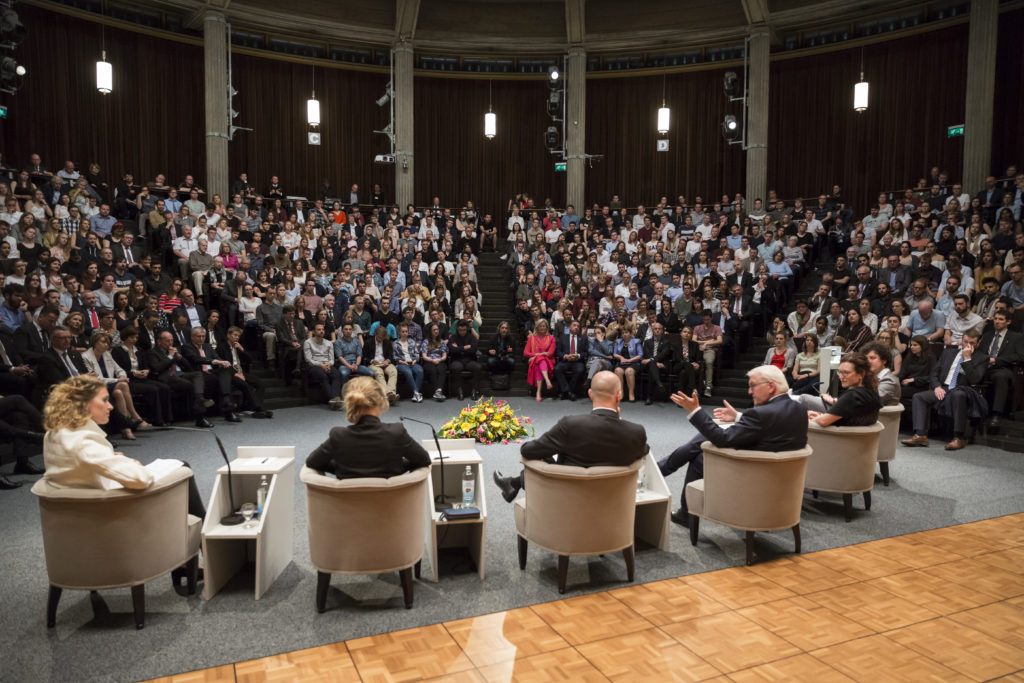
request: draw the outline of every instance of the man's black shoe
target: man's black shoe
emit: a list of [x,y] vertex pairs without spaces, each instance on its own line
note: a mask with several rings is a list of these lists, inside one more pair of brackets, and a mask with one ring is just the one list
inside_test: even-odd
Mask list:
[[513,483],[514,478],[502,476],[500,471],[495,471],[493,474],[494,481],[501,491],[504,500],[508,503],[512,503],[519,491],[519,486]]
[[5,475],[0,475],[0,490],[10,490],[18,488],[22,486],[22,482],[16,482],[9,479]]
[[229,411],[224,416],[225,421],[235,423],[241,423],[242,420],[236,413]]
[[199,428],[213,428],[213,424],[209,420],[204,417],[198,417],[195,422],[195,426]]
[[677,509],[671,513],[671,521],[676,524],[689,528],[689,516],[688,512],[681,509]]
[[648,396],[645,401],[645,405],[649,406],[653,404],[653,401],[651,397],[649,396]]
[[41,475],[45,473],[44,469],[37,466],[27,460],[24,460],[17,463],[14,468],[14,474],[27,475]]
[[987,421],[987,427],[990,429],[998,429],[1000,425],[1000,419],[998,415],[994,415]]
[[576,401],[578,397],[575,393],[570,392],[568,396],[570,401]]

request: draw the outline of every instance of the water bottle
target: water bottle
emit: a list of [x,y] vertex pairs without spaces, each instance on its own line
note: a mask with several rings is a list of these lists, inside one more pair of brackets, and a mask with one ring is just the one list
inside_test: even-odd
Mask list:
[[475,501],[475,480],[471,466],[467,465],[462,480],[462,503],[463,507],[472,507]]
[[257,490],[257,515],[262,516],[267,495],[269,486],[266,474],[261,476],[261,478],[259,486]]
[[645,468],[641,467],[638,472],[637,483],[637,492],[639,493],[646,489],[646,481]]

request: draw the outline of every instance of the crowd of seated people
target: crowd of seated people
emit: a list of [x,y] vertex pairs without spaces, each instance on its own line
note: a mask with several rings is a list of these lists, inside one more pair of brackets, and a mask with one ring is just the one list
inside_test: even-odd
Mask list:
[[[1020,219],[1023,176],[1010,168],[1007,181],[990,178],[973,199],[936,170],[911,191],[880,194],[876,205],[855,213],[838,186],[808,202],[722,196],[721,201],[663,197],[652,207],[627,207],[616,197],[578,213],[518,195],[499,217],[473,206],[449,209],[436,196],[429,207],[388,207],[378,186],[365,202],[358,185],[338,194],[326,182],[314,200],[288,201],[277,176],[260,192],[243,173],[232,184],[228,202],[206,194],[190,175],[175,187],[162,174],[142,185],[128,172],[112,188],[94,163],[82,174],[71,161],[52,174],[35,154],[23,171],[0,167],[0,207],[2,297],[0,304],[0,395],[19,394],[41,406],[53,385],[78,374],[94,374],[107,380],[116,409],[105,429],[131,439],[135,429],[186,419],[206,428],[215,412],[230,421],[265,417],[262,382],[251,370],[256,363],[322,391],[325,401],[340,407],[343,384],[355,374],[375,378],[392,404],[405,384],[415,401],[479,394],[487,375],[500,387],[520,363],[541,401],[545,390],[567,399],[583,395],[590,378],[605,368],[619,375],[627,400],[663,400],[672,390],[712,392],[720,368],[731,366],[757,335],[767,335],[773,350],[765,360],[793,376],[797,391],[817,394],[812,358],[825,345],[856,351],[877,340],[887,345],[906,397],[950,384],[924,375],[944,365],[930,362],[977,330],[984,335],[974,351],[994,356],[978,380],[997,419],[1011,411],[1014,369],[1023,353],[1017,332],[1024,307],[1024,239]],[[511,319],[483,321],[477,273],[479,253],[498,250],[510,272]]]

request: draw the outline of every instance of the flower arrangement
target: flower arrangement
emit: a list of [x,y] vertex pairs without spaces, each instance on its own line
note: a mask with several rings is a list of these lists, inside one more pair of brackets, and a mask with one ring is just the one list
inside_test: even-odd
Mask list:
[[498,443],[507,444],[514,439],[518,444],[520,437],[533,436],[534,432],[531,419],[527,417],[517,417],[509,404],[505,401],[496,401],[492,398],[481,398],[475,404],[463,408],[458,415],[441,426],[440,433],[441,438],[473,438],[478,442],[485,444]]

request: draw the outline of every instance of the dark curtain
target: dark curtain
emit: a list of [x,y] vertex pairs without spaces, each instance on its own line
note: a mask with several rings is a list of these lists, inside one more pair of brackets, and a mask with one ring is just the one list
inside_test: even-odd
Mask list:
[[[860,115],[852,111],[852,88],[858,77],[861,48],[772,62],[767,184],[783,197],[812,196],[839,182],[860,212],[880,189],[906,188],[936,165],[960,177],[963,138],[946,139],[946,127],[964,122],[968,27],[961,25],[864,47],[864,72],[871,85],[870,109]],[[144,181],[163,171],[173,183],[189,172],[205,182],[205,132],[202,47],[124,30],[106,29],[107,58],[114,66],[114,93],[104,96],[95,91],[94,64],[101,50],[100,25],[21,4],[18,9],[30,35],[14,54],[30,71],[19,94],[4,99],[11,109],[3,128],[5,162],[21,167],[35,151],[55,170],[69,157],[81,166],[98,160],[112,181],[126,168]],[[743,150],[725,143],[719,130],[724,114],[741,112],[722,95],[722,68],[666,75],[588,78],[586,152],[605,156],[586,170],[586,202],[606,202],[615,193],[629,206],[681,193],[711,201],[744,189]],[[230,147],[230,176],[245,171],[260,189],[276,173],[289,193],[314,196],[324,177],[341,193],[354,181],[367,193],[380,182],[389,201],[394,200],[394,167],[374,164],[374,156],[389,151],[386,137],[371,132],[387,125],[387,110],[373,103],[384,91],[387,74],[317,67],[314,80],[322,112],[322,145],[308,146],[304,106],[314,84],[313,67],[284,60],[234,55],[236,125],[255,128],[237,133]],[[487,78],[440,78],[417,74],[415,81],[415,203],[427,204],[436,194],[445,205],[460,206],[470,199],[486,210],[501,212],[518,191],[565,204],[565,183],[543,141],[548,90],[543,80],[493,80],[491,96],[499,130],[493,141],[483,137],[483,116],[489,104]],[[1019,38],[1024,32],[1024,10],[1003,13],[1000,19],[992,169],[999,175],[1009,163],[1021,163],[1024,57]],[[655,122],[663,91],[672,115],[669,152],[657,153]]]
[[[586,195],[588,204],[609,202],[614,194],[619,195],[625,206],[652,205],[664,194],[673,202],[682,193],[690,200],[699,195],[707,204],[719,200],[724,193],[742,192],[745,181],[744,155],[739,145],[728,145],[721,134],[721,124],[726,113],[741,114],[738,103],[729,104],[723,90],[723,75],[729,68],[657,76],[613,78],[590,78],[587,82],[587,153],[606,155],[586,171]],[[666,103],[671,110],[670,130],[664,137],[657,132],[657,111],[662,101],[663,85]],[[667,138],[670,144],[669,152],[656,152],[656,140]]]
[[358,183],[368,202],[373,183],[381,183],[388,202],[394,200],[394,168],[374,163],[374,156],[389,152],[387,137],[371,132],[386,127],[389,109],[376,107],[375,100],[384,93],[388,77],[384,74],[318,67],[315,71],[316,95],[321,107],[321,145],[308,145],[306,103],[312,92],[314,73],[311,65],[235,54],[232,61],[233,83],[239,93],[234,100],[238,115],[234,125],[252,127],[254,131],[237,131],[229,147],[229,166],[232,180],[245,171],[250,181],[262,192],[273,175],[278,175],[287,194],[315,198],[324,177],[347,199],[347,190],[352,183]]
[[771,67],[768,163],[768,184],[784,199],[830,192],[833,184],[839,183],[859,213],[867,213],[868,201],[874,202],[879,190],[895,190],[912,186],[934,166],[950,170],[951,178],[959,178],[962,166],[963,138],[946,139],[947,126],[963,123],[966,80],[967,26],[963,25],[868,46],[863,49],[865,79],[870,83],[869,108],[861,114],[853,110],[853,86],[859,79],[861,48],[774,62]]
[[1002,177],[1009,165],[1016,164],[1019,171],[1024,163],[1024,84],[1024,48],[1021,41],[1024,36],[1024,10],[1003,13],[1000,17],[997,48],[997,74],[995,90],[993,130],[992,171],[997,177]]
[[565,175],[554,171],[554,159],[544,144],[544,132],[551,122],[546,113],[547,86],[543,80],[495,80],[492,84],[493,109],[497,117],[497,135],[489,141],[483,134],[484,115],[488,110],[488,80],[422,77],[418,73],[415,79],[415,201],[418,205],[427,204],[437,195],[445,206],[463,206],[468,199],[488,212],[503,213],[513,195],[524,192],[536,198],[538,206],[549,196],[557,207],[565,203]]
[[101,55],[101,25],[19,3],[17,10],[29,35],[13,54],[27,69],[20,92],[2,98],[9,107],[8,120],[3,123],[4,161],[19,168],[27,164],[32,153],[40,153],[46,166],[56,172],[68,158],[75,161],[83,171],[92,160],[100,163],[109,182],[118,179],[125,169],[133,172],[137,181],[147,181],[160,172],[166,173],[170,182],[179,182],[187,174],[205,176],[203,48],[128,31],[107,28],[105,41],[108,61],[113,65],[113,93],[104,96],[95,89],[95,63]]

